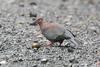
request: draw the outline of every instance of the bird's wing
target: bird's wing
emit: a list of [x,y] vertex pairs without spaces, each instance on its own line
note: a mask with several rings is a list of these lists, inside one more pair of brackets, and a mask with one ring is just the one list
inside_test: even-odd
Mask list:
[[74,38],[75,36],[72,32],[66,29],[65,32],[64,36],[67,38],[67,37]]
[[75,39],[75,35],[71,32],[72,31],[66,30],[64,35],[66,39],[70,38],[68,39],[74,44],[69,45],[72,47],[77,48],[78,46],[78,44]]
[[44,36],[48,39],[55,39],[59,36],[63,35],[64,31],[64,30],[65,29],[60,26],[51,26],[53,27],[48,28],[50,27],[44,29],[42,32]]

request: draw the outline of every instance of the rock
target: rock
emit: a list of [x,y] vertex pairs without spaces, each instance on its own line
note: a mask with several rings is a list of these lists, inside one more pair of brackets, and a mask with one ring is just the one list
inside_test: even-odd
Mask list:
[[11,3],[15,2],[15,0],[7,0],[7,3]]
[[37,5],[37,3],[33,2],[31,2],[30,5]]
[[37,67],[39,66],[35,64],[31,67]]
[[66,2],[68,0],[63,0],[61,1]]
[[7,64],[7,61],[3,60],[4,61],[0,61],[0,65],[5,64]]
[[37,14],[35,14],[30,12],[29,16],[32,17],[37,17]]
[[41,63],[46,64],[48,60],[49,59],[44,58],[42,60],[41,58]]
[[71,63],[78,63],[78,61],[73,57],[68,61]]
[[19,59],[20,62],[24,61],[22,60],[24,59]]
[[0,23],[0,28],[2,28],[2,25]]
[[68,50],[68,52],[74,52],[73,48],[69,47]]
[[41,45],[39,45],[39,44],[34,42],[32,45],[32,48],[37,48],[37,49],[41,47]]
[[20,2],[19,7],[24,7],[24,5],[25,4],[21,3]]

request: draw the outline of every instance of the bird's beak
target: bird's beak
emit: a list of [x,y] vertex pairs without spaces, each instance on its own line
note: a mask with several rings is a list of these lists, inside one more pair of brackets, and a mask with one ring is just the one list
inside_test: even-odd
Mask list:
[[37,25],[37,21],[36,20],[32,23],[29,24],[31,25],[35,25],[33,26]]

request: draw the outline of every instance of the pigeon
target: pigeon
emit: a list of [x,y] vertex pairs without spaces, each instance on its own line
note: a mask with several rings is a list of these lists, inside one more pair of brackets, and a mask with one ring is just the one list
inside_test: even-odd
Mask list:
[[52,23],[45,21],[44,20],[44,19],[40,17],[41,18],[37,18],[33,24],[33,25],[37,25],[38,24],[42,33],[44,36],[45,37],[51,42],[47,45],[53,46],[51,45],[55,43],[55,42],[59,42],[60,44],[61,45],[65,39],[68,40],[74,44],[73,46],[72,44],[72,47],[76,47],[78,44],[75,40],[75,36],[70,30],[66,29],[63,25],[56,23],[52,22]]

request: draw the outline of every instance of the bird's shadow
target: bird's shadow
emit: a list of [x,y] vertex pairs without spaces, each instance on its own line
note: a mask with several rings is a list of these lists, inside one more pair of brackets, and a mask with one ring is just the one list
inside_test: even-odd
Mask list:
[[56,46],[51,46],[53,47],[57,47],[61,49],[62,50],[63,50],[67,49],[69,53],[70,52],[74,52],[75,48],[68,46],[63,46],[60,45]]
[[64,48],[68,48],[68,46],[64,46],[59,45],[55,46],[51,46],[54,47],[59,47]]

